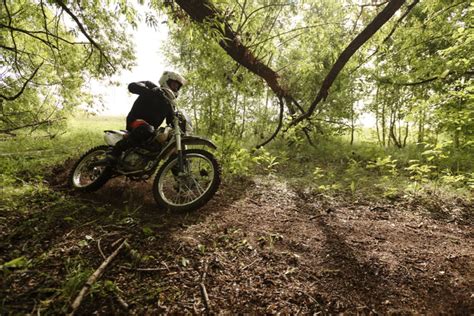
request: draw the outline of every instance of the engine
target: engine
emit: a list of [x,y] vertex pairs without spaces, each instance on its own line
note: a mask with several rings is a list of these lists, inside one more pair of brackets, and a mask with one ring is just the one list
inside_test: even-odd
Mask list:
[[145,150],[140,148],[135,148],[125,152],[121,160],[121,168],[127,171],[137,171],[145,168],[148,163],[151,159],[150,157],[146,155]]

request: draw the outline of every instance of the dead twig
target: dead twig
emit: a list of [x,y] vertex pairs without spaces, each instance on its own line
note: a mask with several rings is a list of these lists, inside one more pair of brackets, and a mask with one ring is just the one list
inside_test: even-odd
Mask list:
[[97,270],[91,275],[71,305],[70,310],[72,311],[67,315],[73,316],[78,309],[88,291],[95,282],[99,279],[113,259],[117,256],[123,247],[127,245],[127,239],[124,239],[120,245],[106,260],[104,260]]
[[262,259],[260,258],[255,259],[254,261],[247,265],[242,268],[241,271],[243,271],[247,269]]
[[210,303],[207,291],[204,283],[205,281],[208,266],[206,261],[206,263],[204,265],[204,269],[203,273],[201,277],[200,288],[202,297],[204,301],[205,311],[206,309],[206,314],[210,314]]
[[158,271],[169,271],[169,269],[167,268],[155,267],[157,268],[132,268],[124,266],[120,266],[119,268],[124,270],[133,271],[151,272]]
[[105,261],[106,257],[101,248],[100,243],[101,240],[100,237],[97,241],[98,250]]
[[119,304],[123,309],[128,310],[129,308],[129,304],[117,293],[113,293],[115,294],[115,298],[116,298]]

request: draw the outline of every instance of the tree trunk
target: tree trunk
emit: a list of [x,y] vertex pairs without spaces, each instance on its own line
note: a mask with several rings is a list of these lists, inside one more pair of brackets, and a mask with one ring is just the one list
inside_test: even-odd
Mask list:
[[456,127],[456,130],[454,132],[453,139],[455,148],[458,149],[460,146],[460,132]]
[[423,143],[424,141],[424,135],[425,131],[424,127],[426,116],[426,112],[422,109],[421,108],[419,112],[418,129],[418,135],[417,142],[419,143]]
[[407,140],[409,132],[409,124],[410,123],[406,122],[405,131],[405,135],[403,141],[403,147],[405,147],[407,143]]
[[391,139],[396,147],[401,148],[401,145],[398,140],[395,132],[396,126],[396,110],[392,110],[390,121],[389,132],[390,139]]
[[381,134],[379,126],[380,122],[379,103],[379,89],[377,85],[376,89],[375,102],[375,110],[374,108],[376,123],[376,129],[378,142],[381,146],[383,144],[381,138]]
[[383,147],[386,147],[386,116],[385,99],[384,102],[382,104],[382,127],[381,125],[382,131],[382,143]]
[[400,149],[402,146],[402,122],[400,118],[398,118],[398,144],[400,145]]
[[243,102],[243,106],[242,123],[240,133],[240,139],[242,139],[244,134],[245,128],[245,120],[246,112],[247,102],[247,98],[244,94]]
[[355,129],[354,116],[354,102],[352,102],[351,113],[351,136],[350,145],[352,146],[354,142],[354,133]]

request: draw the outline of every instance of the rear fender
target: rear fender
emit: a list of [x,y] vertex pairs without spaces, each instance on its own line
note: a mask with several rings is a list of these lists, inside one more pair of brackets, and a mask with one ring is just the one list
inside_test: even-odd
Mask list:
[[[215,150],[217,147],[214,143],[207,139],[201,137],[195,136],[183,136],[181,140],[181,142],[183,146],[183,148],[188,145],[201,145],[209,147]],[[163,149],[159,156],[158,155],[159,160],[167,158],[170,155],[176,151],[176,142],[172,141]]]
[[128,133],[127,131],[121,130],[105,130],[104,133],[104,139],[106,143],[110,146],[113,146],[119,141],[126,137],[127,137]]

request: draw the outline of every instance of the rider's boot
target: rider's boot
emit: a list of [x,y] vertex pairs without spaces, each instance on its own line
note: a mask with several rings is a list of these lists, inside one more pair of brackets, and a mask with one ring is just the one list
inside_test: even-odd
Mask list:
[[129,141],[127,139],[123,139],[118,142],[110,150],[106,152],[106,156],[103,158],[91,163],[91,166],[105,166],[112,167],[116,165],[119,158],[122,152],[130,147]]

